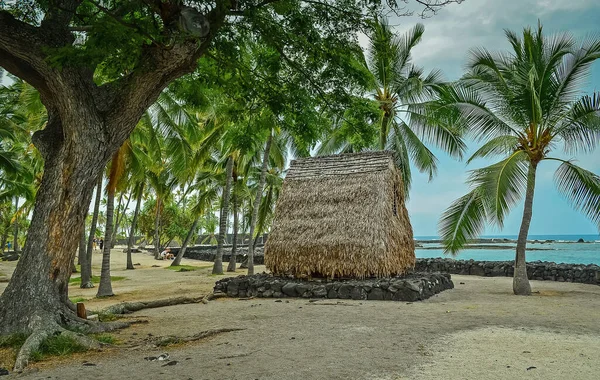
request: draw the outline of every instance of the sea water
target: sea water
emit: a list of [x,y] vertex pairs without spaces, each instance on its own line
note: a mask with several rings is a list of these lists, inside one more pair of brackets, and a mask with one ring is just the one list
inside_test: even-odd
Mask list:
[[[595,264],[600,265],[600,235],[529,235],[527,247],[544,250],[527,250],[526,255],[526,261],[549,261],[559,263],[584,264]],[[441,244],[427,241],[439,240],[437,236],[416,236],[415,239],[421,241],[422,248],[417,248],[415,253],[417,258],[432,258],[443,257],[463,260],[494,261],[505,261],[514,260],[515,252],[515,242],[503,243],[502,239],[516,240],[517,236],[506,235],[502,236],[480,236],[484,239],[495,239],[499,241],[486,245],[503,246],[507,249],[488,249],[482,248],[461,250],[456,256],[445,255]],[[534,243],[535,239],[541,242],[553,239],[553,243]],[[584,239],[585,243],[576,243],[580,239]],[[478,244],[479,247],[487,244]]]

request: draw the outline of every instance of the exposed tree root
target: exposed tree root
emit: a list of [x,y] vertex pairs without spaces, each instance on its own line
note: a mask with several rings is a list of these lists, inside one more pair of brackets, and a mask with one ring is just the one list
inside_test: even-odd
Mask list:
[[65,329],[64,328],[54,324],[46,324],[34,329],[33,331],[21,347],[15,360],[14,371],[19,372],[23,371],[27,365],[33,353],[39,349],[43,342],[51,336],[62,335],[66,336],[74,340],[76,343],[89,350],[99,350],[103,345],[105,345],[88,336]]
[[195,341],[207,338],[219,334],[228,332],[246,330],[243,328],[223,328],[221,329],[215,329],[204,331],[194,335],[187,337],[167,336],[161,337],[157,337],[153,343],[158,346],[165,346],[173,344],[183,343]]
[[143,302],[126,302],[104,308],[101,312],[107,314],[118,314],[116,315],[127,314],[144,309],[155,308],[184,304],[197,303],[201,302],[204,297],[179,297],[167,299],[157,300]]

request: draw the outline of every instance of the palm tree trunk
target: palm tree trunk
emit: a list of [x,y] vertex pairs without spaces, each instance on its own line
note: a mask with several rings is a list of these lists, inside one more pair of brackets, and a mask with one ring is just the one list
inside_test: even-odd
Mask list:
[[13,239],[14,239],[13,244],[13,249],[15,253],[18,252],[19,248],[18,241],[18,230],[19,232],[18,225],[18,197],[15,197],[15,218],[14,222]]
[[196,236],[197,228],[198,230],[198,225],[200,220],[200,216],[198,216],[194,221],[184,241],[183,242],[181,247],[177,255],[171,265],[172,266],[177,266],[181,265],[181,261],[184,255],[188,245],[190,242],[193,236]]
[[[273,138],[273,133],[271,132],[265,146],[261,171],[259,182],[255,199],[252,214],[250,226],[250,239],[253,239],[254,234],[257,222],[262,194],[266,179],[270,150]],[[254,245],[249,243],[248,250],[248,275],[254,275]]]
[[95,235],[100,207],[103,176],[102,174],[97,183],[94,207],[90,230],[85,257],[82,259],[81,266],[81,288],[93,288],[94,286],[92,280],[92,270],[91,268],[92,264],[93,242]]
[[81,236],[79,245],[78,258],[78,265],[82,265],[83,261],[85,260],[86,252],[86,237],[85,224]]
[[107,196],[106,218],[105,237],[103,249],[103,253],[102,262],[100,283],[96,297],[114,296],[113,295],[110,273],[110,260],[113,226],[114,202],[114,192],[110,192]]
[[528,279],[526,263],[526,246],[529,228],[532,217],[532,210],[535,186],[536,173],[537,163],[531,162],[528,171],[528,180],[522,221],[517,242],[513,281],[513,291],[515,295],[531,295],[531,287]]
[[136,205],[131,225],[130,234],[129,233],[127,252],[127,265],[126,269],[135,269],[132,262],[132,250],[134,243],[134,236],[138,217],[141,205],[142,196],[143,196],[144,183],[142,182],[138,190]]
[[237,242],[239,221],[238,218],[238,211],[239,206],[238,203],[237,194],[234,189],[232,197],[233,209],[233,235],[232,248],[229,263],[227,268],[227,272],[235,272],[236,268]]
[[9,226],[8,229],[7,227],[2,235],[0,245],[1,243],[1,248],[0,252],[4,252],[5,247],[7,242],[9,231]]
[[[119,206],[114,228],[113,237],[112,235],[113,247],[116,244],[117,238],[118,233],[121,228],[122,223],[125,218],[127,209],[128,209],[131,199],[133,196],[133,189],[131,189],[124,206],[121,211],[121,208],[119,204]],[[123,194],[121,194],[122,198]],[[121,201],[119,201],[120,205]]]
[[161,201],[159,197],[157,195],[156,204],[155,226],[154,241],[154,257],[157,261],[158,260],[160,256],[160,230],[159,232],[160,226],[160,213]]
[[220,214],[219,233],[217,243],[217,252],[213,267],[212,274],[223,274],[223,267],[222,262],[223,252],[223,248],[227,226],[229,202],[232,181],[233,163],[232,157],[229,157],[226,165],[226,184],[223,193],[222,206]]
[[120,221],[121,212],[123,196],[123,192],[121,192],[117,204],[116,211],[116,215],[114,219],[113,230],[111,237],[111,241],[112,247],[110,248],[114,248],[115,241],[116,237],[116,235]]

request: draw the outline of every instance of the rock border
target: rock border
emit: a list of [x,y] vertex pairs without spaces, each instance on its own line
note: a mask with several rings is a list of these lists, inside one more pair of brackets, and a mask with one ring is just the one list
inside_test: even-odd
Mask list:
[[266,273],[251,275],[225,278],[215,282],[214,293],[224,293],[231,297],[284,298],[288,297],[369,300],[417,301],[426,299],[445,290],[455,288],[449,273],[414,273],[409,275],[387,278],[370,279],[332,280],[328,281],[316,279],[310,280],[304,280],[274,276]]

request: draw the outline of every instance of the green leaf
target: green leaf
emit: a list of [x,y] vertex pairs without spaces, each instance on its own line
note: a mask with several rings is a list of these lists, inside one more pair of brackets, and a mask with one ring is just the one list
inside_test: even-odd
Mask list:
[[507,215],[511,208],[515,206],[525,193],[527,185],[527,179],[528,157],[524,151],[518,150],[506,159],[495,164],[484,168],[473,170],[470,175],[469,182],[476,187],[482,189],[486,206],[489,211],[488,216],[501,227],[503,226],[504,217]]
[[555,173],[554,177],[557,188],[569,201],[576,210],[581,212],[600,228],[600,176],[599,176],[576,165],[569,161],[563,161]]
[[439,224],[439,233],[444,245],[445,253],[455,255],[463,248],[467,241],[480,235],[483,231],[487,217],[483,192],[483,188],[476,188],[469,193],[453,202],[451,206],[442,214]]

